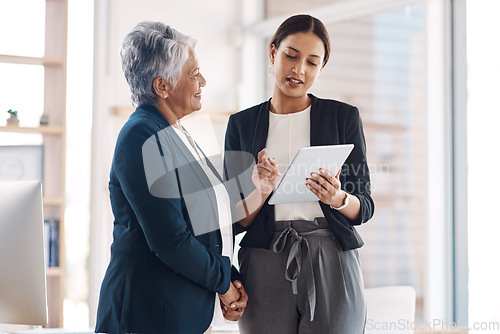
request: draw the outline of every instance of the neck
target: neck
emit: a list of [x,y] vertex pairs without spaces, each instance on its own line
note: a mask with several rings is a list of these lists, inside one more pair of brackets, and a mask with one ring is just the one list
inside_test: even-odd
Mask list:
[[297,97],[293,97],[287,96],[280,91],[276,86],[271,100],[271,112],[278,114],[284,114],[295,113],[301,111],[305,109],[311,105],[311,100],[307,94]]
[[172,108],[171,109],[164,99],[158,99],[157,102],[156,107],[165,118],[172,126],[176,126],[177,122],[183,117],[180,117],[174,112]]

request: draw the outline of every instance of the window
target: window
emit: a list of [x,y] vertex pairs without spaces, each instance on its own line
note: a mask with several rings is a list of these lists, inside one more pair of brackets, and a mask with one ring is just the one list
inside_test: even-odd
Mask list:
[[[438,138],[437,147],[446,151],[446,123],[439,123],[434,127],[428,127],[432,123],[436,123],[431,112],[438,110],[437,119],[447,119],[446,96],[445,90],[429,94],[433,84],[444,87],[444,72],[442,47],[435,48],[431,56],[428,51],[432,42],[428,37],[430,22],[436,21],[439,27],[445,27],[444,18],[424,1],[414,1],[410,4],[385,1],[367,1],[364,6],[361,1],[351,5],[339,1],[326,4],[318,1],[300,11],[316,16],[324,22],[329,32],[332,45],[331,59],[310,91],[317,96],[338,100],[357,106],[363,120],[367,146],[367,151],[373,186],[372,191],[376,209],[372,220],[358,229],[366,244],[360,249],[362,269],[366,288],[391,285],[412,285],[417,291],[416,321],[444,316],[450,301],[445,293],[439,296],[428,293],[434,285],[449,285],[442,277],[447,277],[448,269],[444,266],[432,266],[428,256],[433,248],[443,254],[445,263],[450,260],[443,245],[450,235],[444,235],[441,244],[428,238],[430,224],[437,224],[436,229],[444,231],[451,222],[440,217],[446,216],[445,205],[437,209],[429,207],[429,196],[437,189],[440,194],[447,192],[447,180],[443,177],[433,184],[432,173],[446,174],[447,164],[431,160],[438,150],[429,145],[430,138]],[[276,21],[275,17],[289,14],[282,11],[287,7],[282,1],[267,0],[267,16],[270,20],[259,25],[260,30],[266,28],[266,37],[270,37],[281,22]],[[266,91],[268,96],[272,96],[273,80],[268,77]],[[436,299],[446,305],[439,309],[433,305]],[[443,38],[443,29],[434,31],[434,35]],[[433,11],[434,19],[429,19],[429,11]],[[446,161],[447,157],[442,154],[441,158]],[[441,274],[435,277],[435,270]]]
[[41,114],[43,113],[44,107],[44,67],[40,65],[10,64],[0,62],[0,72],[2,75],[0,82],[0,92],[5,97],[0,99],[0,121],[4,124],[9,115],[5,111],[11,109],[19,111],[20,123],[21,126],[29,126],[33,127],[38,126]]
[[2,15],[0,22],[0,31],[9,33],[2,33],[2,43],[0,43],[0,54],[5,54],[30,57],[43,57],[45,52],[45,0],[17,0],[15,1],[4,1],[0,2],[0,13],[8,13],[8,15]]

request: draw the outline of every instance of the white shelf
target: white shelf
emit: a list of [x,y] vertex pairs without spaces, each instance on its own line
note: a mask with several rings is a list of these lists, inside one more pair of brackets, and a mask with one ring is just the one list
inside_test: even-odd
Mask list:
[[44,135],[62,135],[64,131],[63,127],[59,126],[42,125],[38,127],[26,127],[18,126],[9,125],[5,126],[0,126],[0,132],[23,133],[38,133]]
[[20,56],[0,54],[0,62],[3,63],[22,64],[33,65],[56,66],[65,65],[65,60],[61,57],[32,57]]

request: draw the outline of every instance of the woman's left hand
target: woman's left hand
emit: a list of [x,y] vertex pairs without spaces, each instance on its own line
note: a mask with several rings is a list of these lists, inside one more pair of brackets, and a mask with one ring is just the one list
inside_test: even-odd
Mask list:
[[238,321],[242,316],[246,307],[248,299],[248,296],[241,282],[239,281],[234,281],[233,283],[235,288],[239,291],[240,295],[240,299],[238,301],[231,303],[231,307],[229,307],[220,300],[220,304],[223,316],[228,320],[233,321]]
[[321,175],[316,173],[311,173],[311,178],[306,178],[306,184],[307,188],[313,192],[322,202],[333,207],[340,207],[343,203],[345,196],[345,192],[341,188],[341,183],[339,177],[341,170],[339,170],[335,177],[328,171],[322,168],[319,169]]

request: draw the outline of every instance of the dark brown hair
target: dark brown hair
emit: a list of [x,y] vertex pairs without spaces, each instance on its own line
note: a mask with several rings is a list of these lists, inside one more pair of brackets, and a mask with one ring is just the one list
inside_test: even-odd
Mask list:
[[323,66],[325,66],[329,58],[330,52],[330,39],[326,28],[322,22],[318,19],[309,15],[303,14],[291,16],[281,24],[275,33],[271,41],[270,46],[274,45],[277,50],[282,42],[287,36],[297,33],[304,32],[312,32],[322,40],[324,45],[325,51],[323,62]]

